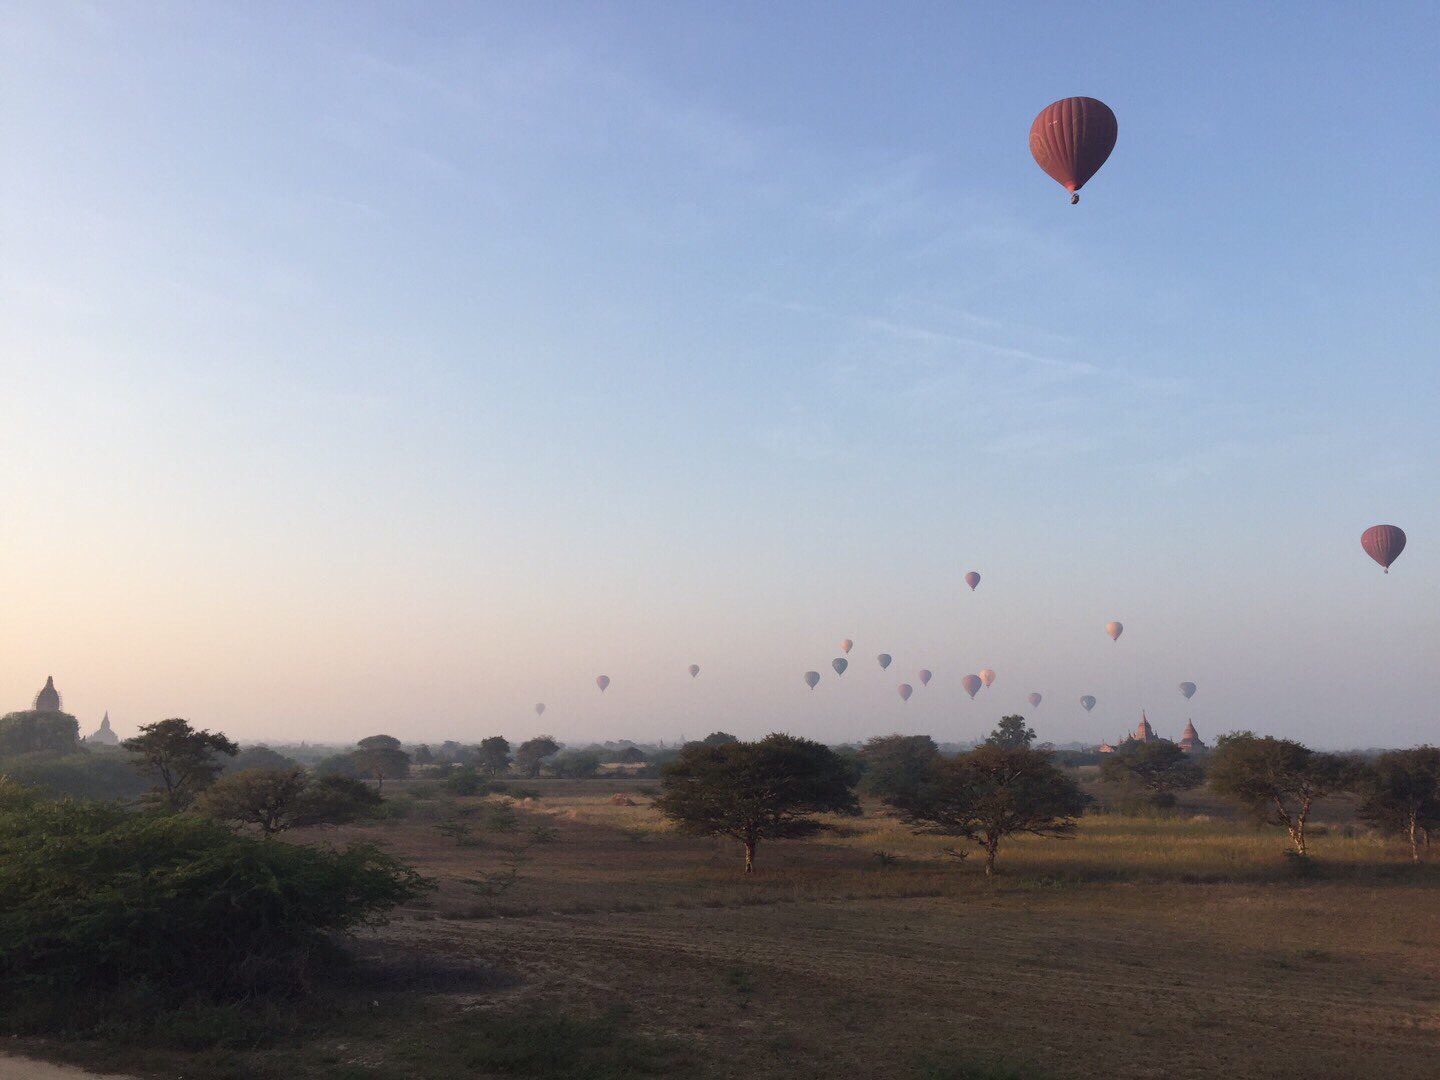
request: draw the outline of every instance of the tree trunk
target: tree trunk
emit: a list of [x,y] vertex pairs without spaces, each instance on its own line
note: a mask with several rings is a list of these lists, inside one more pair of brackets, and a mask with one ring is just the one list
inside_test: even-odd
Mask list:
[[383,775],[377,775],[377,795],[383,794],[383,782],[384,778]]
[[986,853],[985,874],[987,877],[992,877],[994,873],[994,866],[998,850],[998,845],[999,841],[998,837],[991,837],[986,839]]
[[750,874],[753,870],[754,855],[756,844],[754,840],[749,840],[744,842],[745,866],[745,873]]
[[1417,816],[1413,812],[1409,819],[1409,824],[1408,833],[1411,851],[1412,862],[1417,863],[1421,861],[1417,836],[1418,830]]

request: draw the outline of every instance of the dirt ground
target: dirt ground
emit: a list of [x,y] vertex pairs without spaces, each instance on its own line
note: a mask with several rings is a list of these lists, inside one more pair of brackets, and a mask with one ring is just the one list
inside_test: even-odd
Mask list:
[[56,1064],[0,1053],[0,1077],[4,1080],[131,1080],[121,1074],[99,1073],[76,1067]]

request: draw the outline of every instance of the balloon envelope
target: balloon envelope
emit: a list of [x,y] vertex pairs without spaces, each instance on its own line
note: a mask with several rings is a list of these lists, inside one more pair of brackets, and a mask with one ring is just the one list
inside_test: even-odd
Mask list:
[[932,672],[928,669],[922,669],[916,674],[923,687],[928,685],[933,676]]
[[835,658],[832,662],[832,667],[838,675],[842,675],[848,666],[848,661],[843,658]]
[[1117,621],[1111,621],[1106,624],[1105,631],[1112,641],[1117,641],[1124,629],[1123,624]]
[[691,664],[688,668],[688,672],[692,678],[698,676],[700,669],[699,665],[695,664]]
[[1405,533],[1398,527],[1391,525],[1377,525],[1368,529],[1362,534],[1361,543],[1365,552],[1388,572],[1390,566],[1404,550],[1407,540]]
[[984,684],[977,675],[971,674],[963,677],[961,681],[962,687],[967,693],[972,700]]
[[981,576],[979,573],[972,571],[966,573],[964,579],[973,592],[980,582]]
[[978,674],[987,689],[992,685],[996,678],[996,674],[992,669],[984,668]]
[[909,684],[901,683],[897,689],[899,694],[903,701],[908,701],[913,692],[913,687]]
[[820,674],[815,670],[805,672],[804,679],[809,688],[813,690],[820,680]]
[[534,710],[537,716],[543,715],[547,706],[543,703],[535,703]]
[[1080,702],[1087,712],[1092,710],[1096,703],[1096,698],[1089,695],[1081,696]]
[[881,653],[877,656],[877,660],[882,670],[887,669],[892,662],[892,658],[890,654]]
[[1102,102],[1090,97],[1071,97],[1054,102],[1039,113],[1032,123],[1029,135],[1030,150],[1037,164],[1053,179],[1072,193],[1072,203],[1078,202],[1078,192],[1106,161],[1114,147],[1118,132],[1118,123],[1112,110]]
[[611,682],[610,677],[602,674],[596,678],[595,683],[603,693],[607,689]]
[[847,638],[842,640],[840,644],[843,653],[848,654],[851,650],[853,646],[853,641]]
[[1033,692],[1028,695],[1027,700],[1032,707],[1039,707],[1042,701],[1042,694],[1038,692]]
[[1186,681],[1179,684],[1179,689],[1183,696],[1188,700],[1196,693],[1197,687],[1195,683]]

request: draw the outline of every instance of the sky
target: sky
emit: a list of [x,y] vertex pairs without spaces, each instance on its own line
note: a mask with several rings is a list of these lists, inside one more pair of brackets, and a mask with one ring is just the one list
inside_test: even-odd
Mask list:
[[[1432,75],[1440,12],[1434,5],[797,3],[93,3],[2,0],[0,45],[0,707],[22,709],[50,674],[87,732],[107,708],[119,733],[174,715],[247,741],[523,738],[543,730],[572,742],[788,731],[836,743],[894,731],[968,740],[1017,710],[1052,741],[1116,739],[1145,711],[1162,735],[1249,729],[1338,748],[1440,741],[1433,673],[1440,646],[1440,256],[1440,85]],[[1100,97],[1119,117],[1117,148],[1075,207],[1028,155],[1029,122],[1051,100]],[[1388,577],[1360,551],[1359,533],[1380,521],[1403,526],[1411,543]],[[999,677],[972,703],[959,680],[985,666]],[[904,704],[895,689],[923,666],[936,677]],[[856,643],[843,679],[829,670],[843,637]]]

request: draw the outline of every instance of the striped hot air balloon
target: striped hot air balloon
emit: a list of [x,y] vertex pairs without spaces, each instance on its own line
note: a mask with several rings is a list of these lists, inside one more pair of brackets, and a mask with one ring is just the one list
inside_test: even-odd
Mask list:
[[1100,100],[1087,97],[1071,97],[1054,102],[1039,113],[1032,123],[1029,135],[1030,150],[1037,164],[1053,179],[1071,193],[1071,205],[1079,202],[1079,191],[1107,160],[1115,145],[1118,133],[1118,123],[1112,110]]
[[1405,548],[1407,540],[1406,534],[1399,527],[1391,525],[1377,525],[1367,529],[1361,536],[1362,549],[1388,573],[1390,565],[1398,558]]

